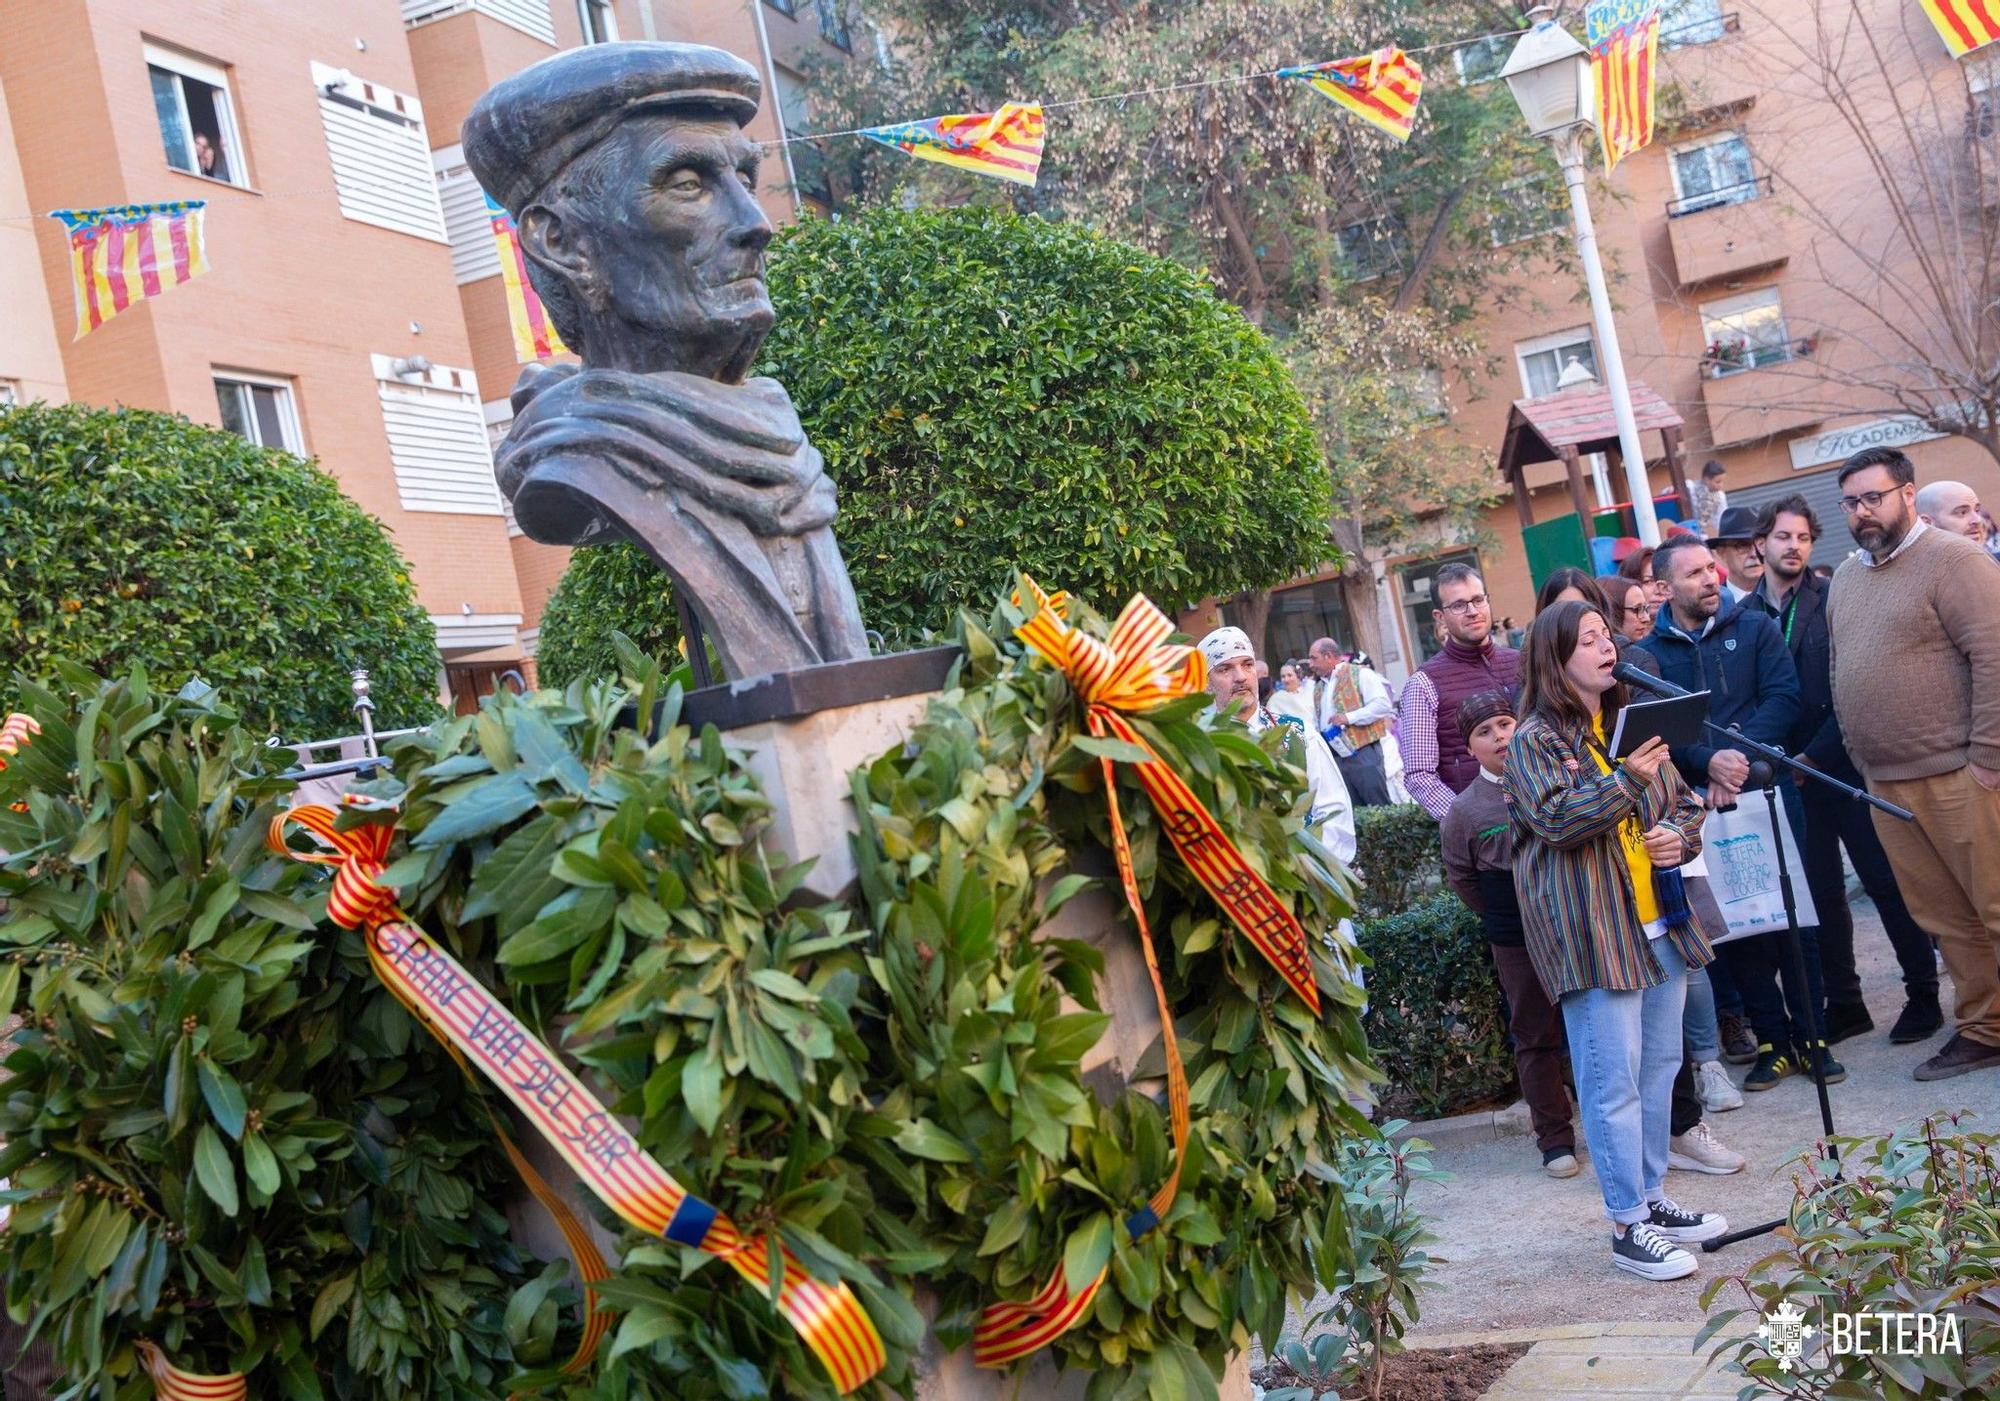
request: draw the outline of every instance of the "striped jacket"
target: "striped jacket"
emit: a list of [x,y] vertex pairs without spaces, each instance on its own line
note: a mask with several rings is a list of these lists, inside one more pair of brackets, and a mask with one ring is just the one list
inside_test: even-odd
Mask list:
[[[1565,734],[1537,715],[1521,723],[1509,750],[1503,782],[1514,816],[1514,873],[1531,961],[1552,1002],[1568,992],[1598,988],[1628,992],[1658,985],[1666,979],[1639,921],[1618,828],[1636,814],[1643,831],[1663,822],[1683,834],[1690,858],[1699,850],[1702,810],[1670,762],[1645,789],[1621,765],[1601,775],[1581,732]],[[1692,919],[1670,927],[1667,933],[1691,970],[1713,961],[1713,948]]]

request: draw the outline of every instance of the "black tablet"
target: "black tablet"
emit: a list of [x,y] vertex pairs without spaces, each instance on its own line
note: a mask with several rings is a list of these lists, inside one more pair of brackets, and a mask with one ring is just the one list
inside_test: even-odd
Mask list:
[[1684,696],[1639,701],[1628,705],[1620,711],[1608,750],[1613,757],[1622,759],[1653,737],[1662,737],[1673,747],[1687,746],[1700,740],[1709,708],[1709,692],[1704,691]]

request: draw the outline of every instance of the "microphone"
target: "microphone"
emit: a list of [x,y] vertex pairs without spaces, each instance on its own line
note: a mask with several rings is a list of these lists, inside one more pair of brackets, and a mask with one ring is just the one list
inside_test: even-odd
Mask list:
[[1619,661],[1612,672],[1616,678],[1629,686],[1633,686],[1662,697],[1678,697],[1693,694],[1648,672],[1644,671],[1627,661]]

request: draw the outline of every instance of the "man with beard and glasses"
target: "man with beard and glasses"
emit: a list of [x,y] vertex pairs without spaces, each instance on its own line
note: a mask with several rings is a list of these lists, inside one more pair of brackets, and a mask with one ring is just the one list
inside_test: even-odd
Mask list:
[[1875,812],[1871,816],[1912,914],[1920,925],[1935,932],[1954,987],[1954,1033],[1943,1048],[1915,1071],[1918,1081],[1938,1080],[2000,1064],[2000,576],[1971,539],[1928,526],[1917,515],[1913,463],[1899,450],[1875,447],[1848,458],[1839,471],[1840,503],[1859,548],[1836,572],[1828,599],[1834,707],[1848,751],[1876,793],[1915,814],[1913,823]]
[[1285,724],[1259,701],[1255,651],[1246,632],[1234,626],[1222,626],[1205,635],[1198,645],[1208,664],[1209,688],[1218,714],[1242,720],[1255,736],[1274,726],[1280,726],[1279,754],[1306,772],[1311,803],[1306,826],[1341,862],[1352,863],[1357,847],[1354,810],[1344,779],[1325,740],[1306,726]]
[[1443,640],[1443,649],[1414,674],[1404,688],[1399,725],[1408,793],[1442,824],[1456,795],[1476,780],[1481,766],[1468,749],[1456,723],[1456,708],[1467,697],[1495,689],[1512,696],[1519,678],[1520,652],[1495,642],[1490,604],[1481,576],[1467,564],[1453,563],[1440,569],[1434,580],[1435,618]]
[[[1864,1004],[1854,956],[1852,915],[1847,900],[1842,845],[1880,914],[1903,974],[1906,1004],[1889,1037],[1900,1045],[1927,1039],[1942,1027],[1936,964],[1929,935],[1911,917],[1866,806],[1801,779],[1805,827],[1803,859],[1816,912],[1829,1044],[1872,1030],[1874,1024]],[[1796,494],[1770,505],[1762,521],[1760,541],[1766,569],[1757,597],[1776,619],[1799,674],[1802,709],[1785,747],[1802,761],[1850,785],[1861,786],[1864,780],[1845,750],[1833,702],[1830,634],[1826,609],[1827,584],[1810,572],[1810,558],[1822,527],[1806,497]]]
[[[1689,691],[1709,693],[1709,720],[1720,727],[1739,726],[1747,738],[1772,745],[1785,744],[1799,718],[1799,678],[1783,636],[1757,597],[1748,593],[1725,606],[1718,563],[1704,543],[1686,536],[1666,540],[1654,556],[1654,572],[1668,584],[1669,596],[1651,633],[1637,645],[1656,657],[1664,679]],[[1758,1059],[1741,1087],[1750,1091],[1769,1090],[1817,1055],[1829,1083],[1845,1079],[1845,1071],[1826,1049],[1816,932],[1808,926],[1799,932],[1808,981],[1799,987],[1777,933],[1750,934],[1727,941],[1717,949],[1758,1039]],[[1708,807],[1734,807],[1749,781],[1751,762],[1747,753],[1724,744],[1710,733],[1697,743],[1675,748],[1673,759],[1690,786],[1705,788]],[[1782,790],[1794,850],[1803,850],[1803,813],[1796,788],[1788,782]]]

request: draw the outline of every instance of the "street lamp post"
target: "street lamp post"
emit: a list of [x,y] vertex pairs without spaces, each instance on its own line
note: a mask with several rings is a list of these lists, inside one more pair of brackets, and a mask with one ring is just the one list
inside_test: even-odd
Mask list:
[[1549,140],[1562,170],[1570,199],[1578,257],[1584,268],[1597,340],[1602,352],[1604,378],[1610,397],[1639,537],[1647,546],[1657,546],[1661,537],[1636,424],[1586,190],[1586,140],[1594,131],[1594,97],[1589,56],[1581,44],[1553,20],[1553,7],[1543,3],[1528,10],[1532,27],[1517,45],[1501,73],[1533,134]]

